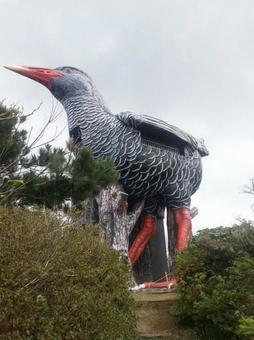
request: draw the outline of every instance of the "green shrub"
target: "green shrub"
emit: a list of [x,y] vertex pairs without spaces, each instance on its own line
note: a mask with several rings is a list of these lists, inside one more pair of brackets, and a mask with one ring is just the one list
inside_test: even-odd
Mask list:
[[21,209],[6,209],[0,207],[0,339],[135,339],[135,318],[133,310],[133,302],[127,289],[129,278],[128,268],[120,262],[118,254],[104,245],[98,236],[98,230],[77,228],[62,224],[55,218],[46,213],[25,211]]
[[254,335],[254,317],[241,317],[238,330],[238,332],[241,336],[241,334],[246,335]]
[[198,338],[203,339],[250,339],[254,334],[254,226],[249,222],[243,221],[238,225],[236,225],[232,228],[219,228],[201,231],[193,240],[189,248],[185,251],[177,256],[176,263],[175,275],[181,279],[178,288],[180,297],[176,314],[180,322],[193,326]]

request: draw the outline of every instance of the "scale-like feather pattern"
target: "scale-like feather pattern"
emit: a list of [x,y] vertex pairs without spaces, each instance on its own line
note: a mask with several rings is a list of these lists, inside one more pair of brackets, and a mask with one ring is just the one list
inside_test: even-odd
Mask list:
[[[88,147],[95,157],[111,156],[120,174],[120,179],[132,202],[145,198],[145,211],[154,214],[159,206],[168,206],[172,208],[189,207],[191,196],[199,187],[202,175],[201,155],[207,154],[205,146],[195,138],[179,129],[168,124],[146,116],[136,116],[132,113],[124,113],[116,116],[111,113],[93,97],[87,98],[75,97],[62,102],[67,113],[70,132],[75,131],[78,137],[77,147]],[[157,132],[163,130],[167,137],[171,134],[169,142],[159,139],[149,138],[144,131],[145,127],[144,122],[149,124],[150,132],[154,125]],[[175,137],[176,143],[172,142]]]

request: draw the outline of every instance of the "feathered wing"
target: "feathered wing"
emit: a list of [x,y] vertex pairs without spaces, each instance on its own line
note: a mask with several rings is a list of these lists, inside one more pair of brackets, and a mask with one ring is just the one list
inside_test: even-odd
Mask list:
[[117,119],[118,119],[128,127],[136,129],[140,131],[143,138],[152,142],[155,142],[166,146],[179,148],[177,149],[182,150],[187,146],[189,146],[195,150],[197,150],[201,156],[207,156],[209,153],[202,139],[198,139],[177,127],[169,124],[163,121],[156,118],[145,115],[138,115],[131,112],[125,111],[127,112],[122,112],[116,115]]

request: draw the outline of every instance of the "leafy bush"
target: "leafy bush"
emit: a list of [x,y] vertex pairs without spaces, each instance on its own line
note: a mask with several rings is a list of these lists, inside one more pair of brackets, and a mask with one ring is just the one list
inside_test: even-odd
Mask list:
[[117,253],[103,245],[98,236],[98,230],[77,228],[61,223],[54,217],[46,213],[25,211],[19,208],[7,209],[0,206],[0,339],[135,339],[135,318],[133,310],[133,302],[127,289],[129,278],[128,268],[120,262]]
[[253,335],[254,333],[254,317],[241,317],[239,325],[238,333],[240,334],[247,335]]
[[176,314],[180,322],[191,325],[195,328],[198,338],[205,339],[250,339],[254,334],[254,228],[251,222],[241,221],[241,223],[231,228],[219,228],[201,231],[193,240],[189,248],[185,251],[177,256],[175,273],[177,277],[180,277],[179,288],[180,299],[179,300]]

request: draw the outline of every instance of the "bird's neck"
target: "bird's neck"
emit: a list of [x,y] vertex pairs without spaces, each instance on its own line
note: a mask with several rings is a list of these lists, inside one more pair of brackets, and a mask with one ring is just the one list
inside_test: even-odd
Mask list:
[[101,100],[99,100],[95,97],[87,97],[80,96],[71,98],[62,102],[67,114],[68,120],[69,129],[75,128],[77,126],[84,128],[91,126],[100,128],[101,125],[105,126],[105,124],[113,119],[114,116]]
[[[78,139],[77,149],[84,147],[88,148],[95,157],[112,156],[115,160],[117,156],[112,154],[112,147],[111,142],[117,129],[119,130],[118,126],[120,123],[116,118],[98,98],[81,98],[77,97],[62,103],[67,113],[69,129],[71,135]],[[76,130],[76,133],[71,133]]]

